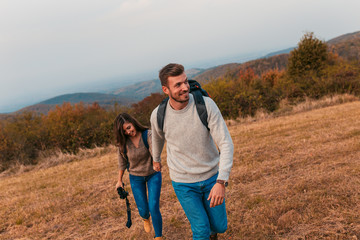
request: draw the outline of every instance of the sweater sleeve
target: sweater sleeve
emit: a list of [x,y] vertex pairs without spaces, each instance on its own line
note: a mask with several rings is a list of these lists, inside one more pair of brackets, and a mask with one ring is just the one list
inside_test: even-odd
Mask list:
[[148,133],[147,140],[148,142],[149,150],[151,157],[152,155],[152,132],[149,128]]
[[152,138],[152,152],[153,160],[156,162],[161,162],[161,153],[163,149],[165,141],[165,139],[163,131],[160,129],[159,128],[157,122],[157,115],[158,107],[154,109],[151,115],[150,121],[151,123],[152,135],[151,140]]
[[215,143],[218,147],[220,151],[219,172],[218,179],[228,181],[230,173],[233,163],[233,153],[234,149],[232,140],[226,124],[223,118],[219,109],[214,101],[210,98],[205,98],[208,115],[208,125],[210,129],[210,133]]
[[122,155],[119,150],[118,148],[118,156],[119,170],[125,170],[127,166],[127,161]]

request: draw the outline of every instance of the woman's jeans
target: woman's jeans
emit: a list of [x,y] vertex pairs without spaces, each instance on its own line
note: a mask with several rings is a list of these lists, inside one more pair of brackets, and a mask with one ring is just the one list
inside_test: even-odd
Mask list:
[[[161,172],[156,172],[151,175],[143,177],[139,176],[129,175],[131,187],[135,200],[140,216],[144,219],[149,219],[150,214],[152,218],[152,222],[154,229],[155,233],[155,237],[159,237],[162,236],[162,217],[160,211],[159,206],[161,187],[162,181]],[[146,190],[148,187],[148,195]]]
[[210,208],[210,203],[207,199],[213,186],[215,185],[218,173],[212,177],[204,181],[192,183],[181,183],[172,181],[172,184],[178,199],[191,225],[193,235],[193,239],[206,239],[208,240],[210,235],[216,233],[222,233],[226,231],[227,227],[227,218],[225,206],[225,200],[222,204],[212,208]]

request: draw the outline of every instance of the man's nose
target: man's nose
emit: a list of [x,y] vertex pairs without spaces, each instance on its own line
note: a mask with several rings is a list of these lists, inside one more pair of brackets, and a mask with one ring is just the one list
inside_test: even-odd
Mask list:
[[182,86],[182,90],[184,91],[188,91],[189,89],[189,84],[188,83],[184,83]]

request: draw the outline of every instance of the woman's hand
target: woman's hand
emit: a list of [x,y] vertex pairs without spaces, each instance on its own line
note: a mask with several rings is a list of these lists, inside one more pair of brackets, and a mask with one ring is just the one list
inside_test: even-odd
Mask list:
[[121,181],[117,181],[116,187],[116,191],[118,187],[120,187],[124,188],[124,183]]
[[116,191],[118,187],[120,187],[124,188],[124,184],[122,180],[123,179],[124,171],[126,170],[119,170],[119,175],[117,179],[118,179],[116,186]]
[[153,161],[153,169],[158,172],[162,171],[161,170],[161,164],[162,163]]

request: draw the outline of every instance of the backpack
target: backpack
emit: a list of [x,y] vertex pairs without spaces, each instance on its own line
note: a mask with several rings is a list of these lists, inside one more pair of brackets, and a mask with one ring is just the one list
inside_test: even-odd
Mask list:
[[[148,129],[147,129],[142,132],[142,136],[141,136],[143,141],[146,148],[149,149],[148,140],[147,142],[148,134]],[[127,154],[127,150],[125,146],[124,151],[124,155],[127,161],[127,165],[126,167],[129,172],[129,162],[128,158],[126,154]]]
[[[208,116],[206,108],[204,98],[202,97],[210,97],[208,93],[203,89],[202,89],[200,84],[197,81],[193,80],[188,80],[190,87],[190,93],[193,95],[197,111],[200,119],[204,126],[209,130],[208,124],[207,120]],[[169,97],[167,97],[160,103],[158,108],[157,117],[158,126],[163,132],[164,121],[167,103],[169,99]]]

